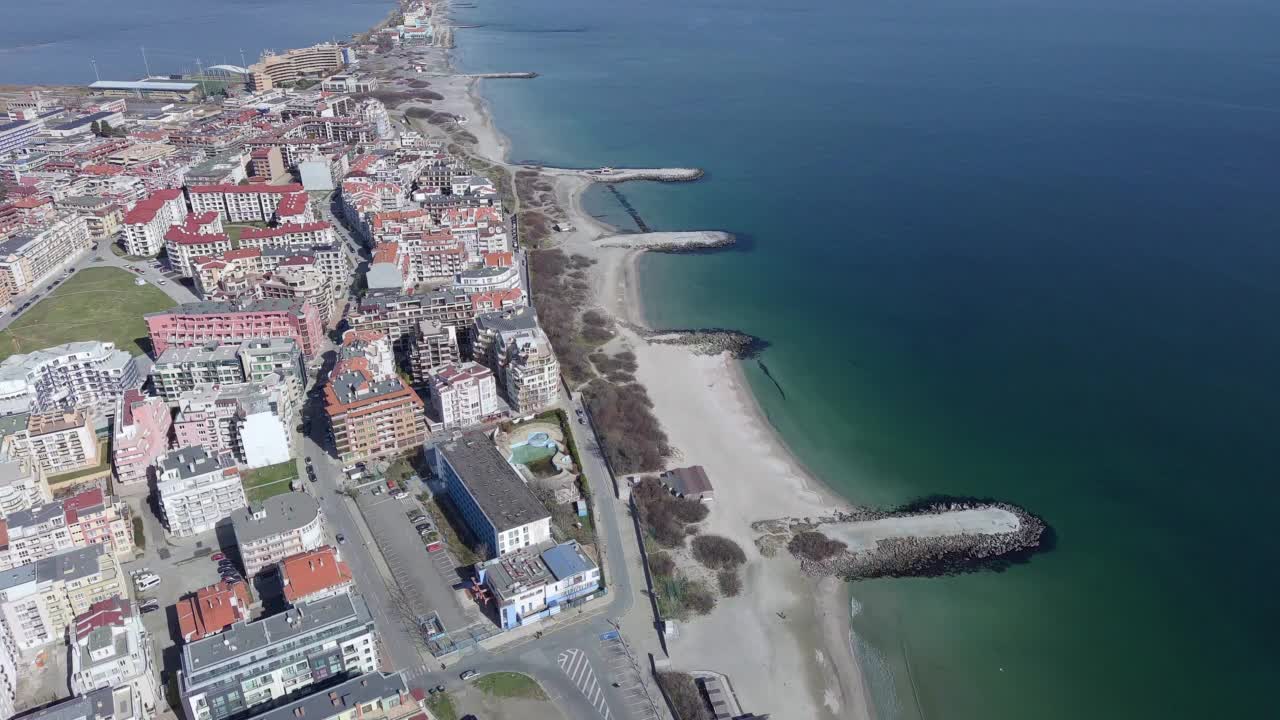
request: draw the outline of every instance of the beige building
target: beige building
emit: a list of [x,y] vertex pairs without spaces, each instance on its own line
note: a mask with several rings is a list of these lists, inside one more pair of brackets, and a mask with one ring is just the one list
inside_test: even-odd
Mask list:
[[72,624],[76,616],[88,612],[93,604],[115,596],[127,596],[125,576],[114,556],[100,544],[74,549],[0,573],[0,615],[12,638],[14,649],[25,650],[64,640],[68,626]]
[[540,328],[500,334],[494,347],[503,388],[514,414],[523,415],[536,412],[556,403],[559,398],[559,365],[548,337]]
[[253,577],[264,568],[280,562],[290,556],[319,548],[324,542],[324,515],[314,496],[301,492],[290,492],[268,498],[260,504],[239,510],[232,515],[232,525],[246,577]]
[[20,294],[35,287],[59,270],[65,263],[88,250],[92,242],[85,217],[77,215],[64,215],[42,228],[34,232],[18,234],[0,243],[0,273],[12,294]]
[[316,307],[322,324],[329,325],[333,317],[334,303],[328,276],[316,265],[282,264],[259,285],[259,293],[265,298],[292,299],[307,302]]
[[91,417],[84,411],[79,410],[71,412],[51,412],[35,414],[30,417],[27,431],[30,455],[48,475],[54,475],[97,466],[100,462],[100,447],[92,426]]
[[344,66],[341,48],[334,43],[322,43],[311,47],[289,50],[282,54],[264,54],[258,63],[252,64],[249,68],[253,89],[259,92],[271,89],[278,86],[295,82],[304,77],[317,77],[327,75],[339,70]]
[[0,521],[0,570],[6,570],[48,558],[71,549],[101,544],[122,563],[134,558],[135,545],[128,505],[105,494],[97,487],[67,498],[45,503],[28,510],[19,511]]

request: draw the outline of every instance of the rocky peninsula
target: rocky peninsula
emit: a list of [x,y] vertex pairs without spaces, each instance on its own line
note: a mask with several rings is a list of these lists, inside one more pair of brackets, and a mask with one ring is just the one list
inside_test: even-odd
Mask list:
[[762,554],[774,555],[784,548],[800,561],[802,569],[811,575],[856,580],[889,577],[935,577],[982,570],[1002,570],[1052,546],[1053,532],[1041,519],[1026,510],[1007,503],[959,498],[931,498],[887,512],[863,507],[821,518],[789,518],[753,523],[753,529],[760,534],[755,541]]
[[686,252],[731,247],[736,241],[735,235],[721,231],[688,231],[686,232],[654,232],[608,235],[601,238],[598,242],[600,248],[618,248],[671,253]]

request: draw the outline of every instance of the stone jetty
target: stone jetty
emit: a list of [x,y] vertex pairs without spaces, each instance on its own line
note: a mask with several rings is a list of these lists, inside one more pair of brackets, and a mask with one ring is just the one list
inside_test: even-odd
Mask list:
[[605,236],[598,240],[599,247],[632,249],[659,252],[675,253],[728,247],[733,245],[737,239],[730,233],[721,231],[690,231],[686,232],[657,232],[624,234]]
[[727,352],[737,359],[745,359],[757,357],[768,345],[767,341],[740,331],[714,328],[708,329],[651,331],[633,327],[650,343],[687,346],[694,354],[709,355],[717,355]]
[[529,167],[549,174],[581,177],[600,183],[617,183],[642,180],[665,182],[685,182],[697,180],[705,174],[703,170],[696,168],[615,168],[609,167],[589,169],[556,168],[536,166]]
[[850,580],[890,577],[931,577],[983,570],[1001,570],[1013,563],[1027,560],[1032,554],[1049,549],[1052,544],[1052,530],[1036,515],[1011,504],[985,500],[950,498],[932,498],[887,512],[863,507],[822,518],[794,518],[757,522],[752,526],[760,535],[755,542],[763,554],[771,555],[785,549],[799,560],[805,572],[819,576],[835,576]]

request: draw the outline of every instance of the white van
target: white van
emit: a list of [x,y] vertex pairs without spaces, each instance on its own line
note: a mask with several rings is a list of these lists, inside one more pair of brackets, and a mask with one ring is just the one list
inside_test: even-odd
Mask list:
[[135,578],[135,585],[138,591],[146,591],[160,584],[162,579],[156,575],[152,574],[150,575],[141,575]]

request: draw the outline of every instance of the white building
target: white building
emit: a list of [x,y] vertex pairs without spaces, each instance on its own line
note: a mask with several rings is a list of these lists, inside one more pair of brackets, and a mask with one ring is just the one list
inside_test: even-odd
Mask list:
[[519,267],[515,265],[505,267],[488,267],[465,270],[455,275],[454,280],[455,289],[468,293],[489,292],[519,288],[522,280]]
[[65,639],[67,629],[77,615],[87,612],[94,603],[115,596],[126,596],[125,576],[114,556],[104,551],[102,544],[73,549],[31,564],[23,565],[0,573],[0,618],[11,634],[15,650],[27,650]]
[[158,481],[156,487],[163,521],[168,533],[175,537],[184,537],[213,530],[218,522],[246,506],[246,498],[239,471],[231,453],[213,454],[203,447],[184,447],[164,455],[157,463]]
[[292,555],[316,549],[324,544],[324,515],[315,498],[309,494],[301,492],[289,492],[268,498],[260,504],[238,510],[232,516],[232,524],[246,577],[253,577],[265,567],[275,564]]
[[19,511],[0,521],[0,533],[6,537],[6,542],[0,546],[0,571],[39,561],[75,548],[83,548],[99,544],[123,563],[133,559],[135,547],[130,515],[127,504],[104,494],[100,488],[93,487],[78,494],[43,504],[28,510]]
[[65,215],[34,232],[20,233],[0,242],[0,281],[5,282],[12,294],[21,294],[38,286],[88,249],[92,243],[86,218],[78,215]]
[[16,651],[11,635],[4,623],[0,621],[0,718],[8,719],[14,715],[18,677],[15,659]]
[[450,364],[431,375],[429,382],[430,398],[435,417],[447,429],[468,427],[477,424],[499,412],[501,407],[498,397],[496,383],[492,371],[476,362],[467,362],[460,364]]
[[185,199],[180,188],[157,190],[144,199],[139,201],[126,212],[122,220],[121,233],[121,240],[125,250],[129,255],[151,257],[157,255],[164,246],[164,236],[170,226],[182,223],[188,213]]
[[494,347],[498,369],[506,396],[515,414],[522,415],[533,413],[555,404],[559,398],[559,364],[548,337],[539,327],[534,329],[500,333],[496,337]]
[[91,341],[69,343],[6,358],[0,365],[0,412],[9,413],[37,411],[61,407],[73,408],[102,403],[102,407],[111,407],[125,391],[141,386],[143,377],[138,367],[138,358],[116,348],[113,343]]
[[434,455],[436,475],[444,480],[449,497],[463,520],[477,538],[488,547],[490,557],[498,557],[517,550],[546,542],[551,539],[550,514],[485,434],[474,432],[436,446]]
[[159,693],[157,684],[158,670],[155,666],[150,635],[145,631],[141,617],[126,599],[114,597],[93,604],[87,612],[77,616],[69,637],[71,692],[76,695],[83,695],[100,688],[128,688],[134,707],[142,709],[133,716],[147,719],[155,715]]
[[595,594],[600,588],[600,570],[575,541],[558,545],[548,542],[481,563],[476,566],[479,578],[493,596],[500,624],[506,630],[556,615]]
[[52,495],[45,474],[39,465],[29,459],[0,460],[0,519],[6,518],[16,512],[25,511],[52,501]]

